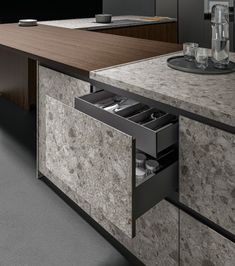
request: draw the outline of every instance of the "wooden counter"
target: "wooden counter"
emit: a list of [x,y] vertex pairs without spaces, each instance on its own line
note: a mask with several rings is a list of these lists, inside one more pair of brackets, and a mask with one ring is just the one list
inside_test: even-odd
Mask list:
[[[89,72],[95,70],[121,64],[152,57],[180,50],[181,46],[176,44],[146,40],[107,34],[77,30],[41,25],[34,27],[20,27],[16,24],[2,24],[0,27],[0,47],[2,51],[5,48],[22,57],[33,60],[66,73],[69,73],[74,76],[80,76],[85,79],[89,79]],[[9,79],[12,61],[19,61],[18,69],[21,68],[20,60],[6,60],[1,61],[2,66],[1,69],[6,69],[0,73],[0,91],[3,91],[6,96],[8,95],[7,91],[11,94],[11,88],[6,91],[2,86],[6,84],[4,77]],[[11,84],[12,84],[17,72],[16,62],[14,62],[14,70],[12,74]],[[17,103],[24,108],[28,109],[29,102]],[[31,79],[31,84],[35,84],[30,76],[33,71],[28,70],[26,77]],[[33,90],[32,85],[27,91]],[[17,83],[20,80],[16,79]],[[25,61],[23,66],[25,67]]]

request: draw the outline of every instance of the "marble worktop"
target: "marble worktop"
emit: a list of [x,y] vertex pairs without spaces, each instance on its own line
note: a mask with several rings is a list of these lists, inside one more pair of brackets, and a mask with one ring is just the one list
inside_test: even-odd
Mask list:
[[[198,115],[235,127],[235,73],[223,75],[199,75],[182,72],[172,69],[167,66],[166,60],[170,57],[179,53],[166,55],[115,67],[91,72],[90,78],[97,81],[149,98]],[[231,53],[231,60],[235,62],[235,53]]]
[[[112,19],[112,23],[107,24],[101,23],[97,23],[95,22],[95,18],[83,18],[73,19],[59,20],[47,21],[39,22],[39,24],[54,26],[73,29],[83,29],[94,30],[102,28],[102,29],[109,28],[123,27],[150,24],[166,23],[170,22],[174,22],[177,20],[173,18],[163,17],[153,17],[153,18],[141,16],[114,16]],[[150,20],[150,19],[154,19],[155,20]]]

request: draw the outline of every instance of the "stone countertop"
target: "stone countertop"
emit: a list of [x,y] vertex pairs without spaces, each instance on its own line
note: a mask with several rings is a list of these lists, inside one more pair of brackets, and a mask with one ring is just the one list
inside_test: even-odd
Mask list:
[[[40,24],[54,26],[73,29],[81,29],[94,30],[102,28],[102,29],[109,28],[124,27],[140,25],[144,25],[155,24],[173,22],[177,21],[177,20],[173,18],[163,17],[155,17],[133,16],[114,16],[112,19],[112,23],[107,24],[101,23],[95,23],[95,18],[83,18],[62,20],[44,21],[38,23]],[[158,21],[152,20],[150,19],[160,18],[159,19]]]
[[[178,55],[178,53],[157,57],[112,68],[90,72],[90,78],[97,81],[114,86],[119,88],[169,105],[222,123],[235,127],[235,73],[223,75],[199,75],[182,72],[172,69],[167,66],[166,60],[173,55]],[[231,53],[231,60],[235,62],[235,53]]]

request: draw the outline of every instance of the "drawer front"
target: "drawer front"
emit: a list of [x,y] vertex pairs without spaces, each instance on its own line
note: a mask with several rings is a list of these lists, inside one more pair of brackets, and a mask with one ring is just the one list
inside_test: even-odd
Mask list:
[[184,266],[193,265],[198,266],[196,265],[221,266],[223,265],[228,266],[233,266],[235,261],[235,243],[227,239],[213,230],[193,218],[182,211],[180,211],[180,265]]
[[[165,150],[163,155],[158,154],[158,158],[157,159],[160,164],[160,169],[154,174],[148,176],[139,184],[137,181],[133,180],[134,184],[132,194],[132,213],[134,221],[145,213],[166,197],[171,195],[178,191],[178,163],[177,159],[178,153],[174,148],[169,150]],[[112,126],[112,128],[117,129],[125,133],[129,133],[131,135],[138,141],[138,139],[142,139],[143,148],[142,150],[146,151],[146,147],[144,144],[148,143],[150,148],[151,141],[153,142],[151,147],[155,146],[154,152],[156,153],[156,143],[158,140],[162,143],[158,146],[162,147],[163,142],[167,143],[167,139],[171,140],[169,145],[169,142],[164,149],[176,141],[172,135],[178,125],[171,123],[165,127],[164,123],[161,128],[156,132],[134,123],[129,120],[101,109],[93,104],[86,101],[89,97],[90,101],[101,99],[107,92],[100,92],[76,99],[75,108],[93,119],[98,120],[106,125]],[[169,123],[168,119],[163,118],[159,124],[166,122]],[[133,164],[133,169],[135,169],[135,160],[131,163]],[[126,113],[125,109],[122,113]],[[160,147],[159,151],[163,150]],[[135,227],[135,223],[132,225]],[[135,232],[135,228],[132,231]]]
[[86,94],[90,92],[91,88],[89,83],[69,76],[65,74],[59,72],[39,65],[38,72],[39,86],[38,86],[37,123],[38,136],[37,141],[38,150],[37,159],[37,168],[39,172],[39,176],[44,175],[55,185],[84,210],[85,212],[90,213],[90,206],[88,202],[82,198],[79,194],[74,191],[60,178],[47,169],[46,164],[46,137],[47,139],[46,130],[46,97],[49,96],[60,101],[65,104],[72,107],[74,106],[74,97],[79,97]]
[[[75,108],[115,128],[132,136],[136,139],[136,144],[137,148],[156,158],[157,158],[159,153],[178,142],[178,123],[174,121],[175,117],[165,114],[155,122],[155,121],[146,124],[146,126],[140,124],[135,121],[134,117],[128,119],[123,116],[125,112],[118,112],[118,114],[115,114],[108,112],[101,108],[97,107],[94,102],[103,98],[101,96],[106,97],[107,92],[100,91],[95,93],[83,96],[75,99]],[[160,128],[154,129],[154,125],[158,124]]]
[[99,209],[105,217],[127,235],[133,237],[134,223],[132,207],[133,185],[134,172],[133,166],[135,143],[132,137],[115,129],[48,96],[46,98],[46,167],[55,175],[61,179],[74,191],[90,204],[91,208]]
[[132,239],[129,238],[116,227],[104,218],[98,210],[93,210],[92,217],[108,231],[112,233],[113,237],[119,241],[123,245],[133,254],[143,262],[146,266],[179,266],[179,209],[163,199],[162,201],[142,216],[136,221],[136,236]]
[[169,151],[166,155],[162,155],[159,159],[160,167],[157,173],[148,176],[144,182],[137,184],[135,177],[135,153],[136,151],[134,138],[86,114],[68,106],[48,96],[46,96],[46,167],[52,173],[63,181],[73,191],[85,200],[90,206],[90,212],[92,217],[93,210],[99,210],[102,215],[115,226],[129,237],[131,238],[135,236],[136,222],[137,219],[167,196],[176,191],[178,187],[178,163],[175,156],[175,151]]
[[235,148],[235,135],[223,131],[183,117],[181,117],[180,122],[180,198],[181,202],[203,215],[227,230],[235,234]]

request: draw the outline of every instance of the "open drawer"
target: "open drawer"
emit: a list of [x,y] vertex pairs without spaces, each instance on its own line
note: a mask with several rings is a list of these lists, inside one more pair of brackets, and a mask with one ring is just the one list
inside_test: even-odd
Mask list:
[[[106,91],[99,91],[75,99],[75,105],[76,109],[85,113],[100,121],[101,121],[125,133],[130,135],[136,139],[136,144],[137,148],[156,158],[157,158],[159,153],[178,142],[178,120],[175,116],[168,114],[146,105],[129,99],[121,98],[119,96]],[[124,102],[119,106],[120,101]],[[117,109],[112,109],[116,105]],[[150,117],[154,115],[154,118]]]
[[[178,152],[172,147],[158,154],[158,160],[160,167],[152,174],[148,175],[140,182],[136,183],[136,142],[134,137],[111,126],[87,114],[72,107],[66,105],[50,96],[46,96],[45,103],[45,141],[46,145],[45,154],[45,161],[47,169],[61,182],[66,185],[69,194],[74,193],[83,199],[89,204],[91,210],[90,214],[93,218],[93,213],[99,213],[108,221],[113,224],[129,237],[135,237],[135,227],[136,219],[146,212],[164,198],[178,190]],[[151,160],[156,158],[147,155]],[[105,221],[101,220],[100,225]]]
[[[114,114],[99,107],[94,104],[113,95],[108,92],[101,91],[96,93],[92,94],[76,99],[75,104],[76,114],[77,118],[73,121],[74,125],[79,122],[80,127],[82,131],[80,135],[87,133],[83,139],[80,138],[78,145],[83,146],[82,150],[86,150],[86,161],[94,160],[92,167],[92,176],[84,175],[85,180],[93,179],[88,188],[93,197],[89,199],[86,197],[86,191],[83,196],[91,205],[91,209],[94,208],[102,213],[103,216],[131,238],[135,236],[135,224],[137,219],[163,199],[168,196],[174,193],[178,190],[178,157],[177,138],[178,134],[177,129],[178,126],[176,118],[171,115],[162,113],[158,121],[149,121],[144,125],[138,124],[138,120],[146,118],[145,114],[153,111],[152,108],[147,108],[140,103],[131,102],[131,107],[123,108]],[[146,155],[147,159],[155,160],[159,162],[159,167],[153,174],[146,174],[145,178],[140,182],[136,180],[136,155],[137,149]],[[136,106],[143,108],[140,113],[135,111]],[[84,173],[86,173],[85,165],[83,160],[84,169]],[[157,130],[151,129],[156,126]],[[140,142],[139,147],[135,144]],[[133,112],[130,116],[126,114]]]

